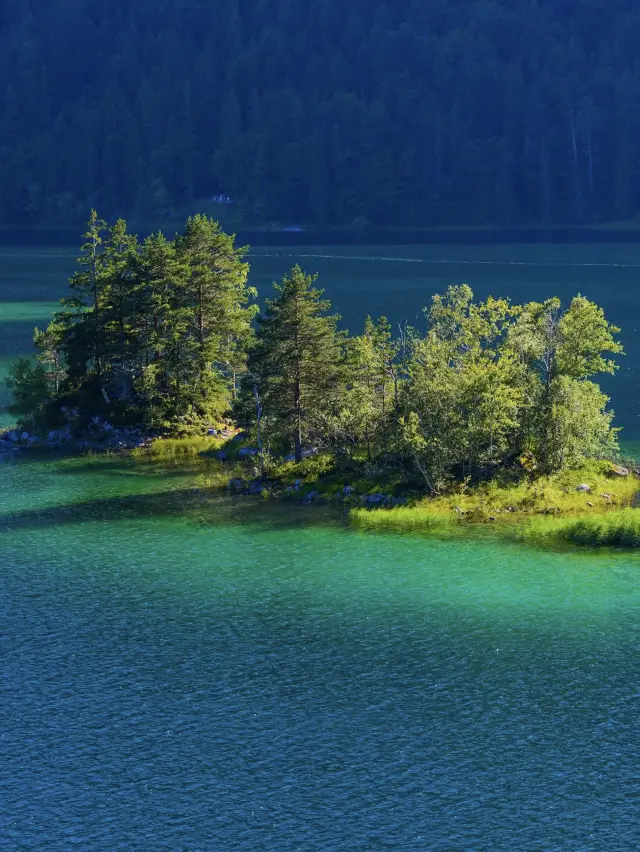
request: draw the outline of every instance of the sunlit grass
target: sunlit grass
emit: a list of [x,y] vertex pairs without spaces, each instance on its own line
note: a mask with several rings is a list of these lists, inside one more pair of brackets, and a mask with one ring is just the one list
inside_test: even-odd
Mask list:
[[[640,511],[629,508],[640,488],[636,475],[612,478],[607,473],[607,463],[595,463],[575,471],[565,471],[551,476],[507,486],[492,482],[462,493],[424,499],[411,506],[377,510],[355,508],[351,514],[352,522],[358,527],[371,530],[408,532],[433,531],[491,523],[497,533],[523,540],[551,540],[589,544],[636,544],[640,539]],[[576,491],[581,484],[589,485],[590,492]]]
[[540,517],[529,520],[515,530],[515,538],[520,541],[535,543],[571,543],[586,546],[611,546],[634,547],[640,546],[640,509],[626,508],[604,514],[595,514],[576,517],[558,518]]
[[427,505],[417,505],[409,507],[398,507],[382,510],[374,510],[359,508],[353,509],[350,515],[351,520],[354,525],[362,529],[385,531],[412,532],[443,530],[462,524],[460,517],[454,513],[436,508],[431,508]]
[[147,447],[140,448],[133,451],[134,457],[145,457],[157,460],[167,458],[191,458],[214,453],[223,447],[225,440],[216,436],[194,436],[183,438],[164,438],[155,440]]

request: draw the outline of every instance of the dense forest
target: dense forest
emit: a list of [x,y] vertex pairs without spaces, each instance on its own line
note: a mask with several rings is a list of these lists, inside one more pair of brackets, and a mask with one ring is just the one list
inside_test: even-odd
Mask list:
[[632,220],[640,211],[640,69],[640,10],[633,0],[399,0],[386,4],[376,0],[158,0],[115,0],[97,5],[86,0],[14,0],[0,4],[0,225],[77,224],[92,204],[110,216],[127,215],[143,221],[169,220],[217,195],[230,196],[238,220],[249,224],[380,225],[537,225]]
[[30,429],[50,434],[54,442],[124,427],[152,437],[212,432],[229,414],[246,429],[263,466],[289,454],[299,464],[307,452],[325,451],[342,465],[358,460],[404,471],[432,493],[454,481],[490,478],[503,469],[549,472],[616,455],[617,441],[607,398],[592,378],[617,369],[611,356],[623,350],[600,307],[577,295],[564,310],[559,299],[516,306],[505,299],[476,302],[467,285],[452,287],[432,300],[419,327],[401,326],[395,334],[385,318],[366,320],[362,334],[349,335],[312,277],[296,265],[259,312],[255,290],[247,286],[246,252],[210,218],[198,214],[172,241],[157,233],[140,242],[121,219],[110,228],[93,212],[69,293],[47,329],[35,331],[36,360],[18,359],[7,380],[14,399],[8,410]]

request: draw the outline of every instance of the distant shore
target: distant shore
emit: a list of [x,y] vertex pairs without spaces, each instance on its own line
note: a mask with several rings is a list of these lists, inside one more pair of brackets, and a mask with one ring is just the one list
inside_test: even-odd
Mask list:
[[[303,227],[299,230],[290,230],[285,226],[238,226],[236,230],[238,243],[259,246],[361,245],[366,244],[389,245],[444,245],[553,244],[640,243],[640,221],[585,226],[532,227],[524,226],[501,228],[495,226],[403,227],[381,227],[373,226],[354,228],[349,226],[329,228]],[[46,245],[75,247],[83,227],[81,223],[76,226],[49,226],[39,225],[28,227],[0,226],[0,246],[39,246]],[[179,222],[132,223],[142,236],[160,230],[170,233],[179,228]]]

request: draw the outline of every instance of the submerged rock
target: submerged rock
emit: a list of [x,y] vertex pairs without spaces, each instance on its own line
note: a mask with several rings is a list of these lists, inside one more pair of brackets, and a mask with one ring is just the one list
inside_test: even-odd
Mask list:
[[264,491],[269,489],[270,484],[259,481],[250,483],[248,487],[244,493],[248,495],[260,495]]
[[243,457],[253,457],[259,455],[260,451],[256,448],[252,447],[244,447],[239,450],[238,456]]
[[388,496],[384,494],[379,493],[371,495],[364,496],[364,502],[369,505],[378,505],[384,502],[388,499]]

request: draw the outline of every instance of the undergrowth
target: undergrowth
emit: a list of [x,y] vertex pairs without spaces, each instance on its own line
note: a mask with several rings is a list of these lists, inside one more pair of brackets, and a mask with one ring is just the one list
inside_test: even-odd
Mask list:
[[225,443],[224,439],[214,436],[194,436],[182,438],[165,438],[154,440],[149,446],[133,450],[132,455],[156,459],[171,458],[193,458],[204,455],[212,454],[221,449]]

